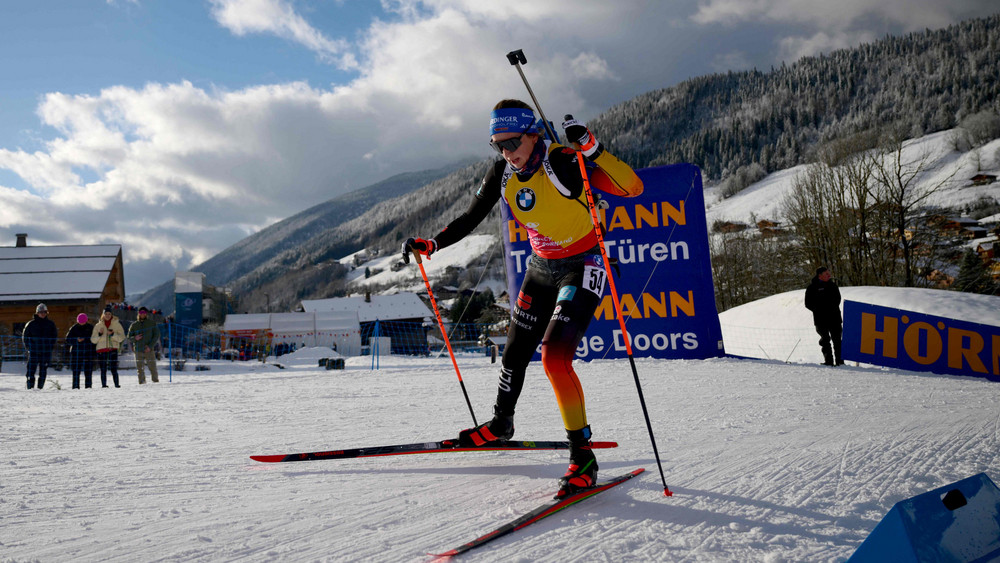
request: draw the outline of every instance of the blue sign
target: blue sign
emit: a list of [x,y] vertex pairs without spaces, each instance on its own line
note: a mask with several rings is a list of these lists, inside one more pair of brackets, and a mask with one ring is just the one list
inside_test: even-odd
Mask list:
[[[634,356],[673,359],[700,359],[724,355],[721,330],[715,303],[704,202],[700,170],[695,165],[680,164],[636,170],[644,185],[644,194],[633,198],[618,197],[598,192],[610,206],[599,211],[606,230],[605,241],[609,259],[617,259],[620,275],[615,274],[615,280]],[[616,315],[612,297],[608,288],[576,353],[580,359],[622,358],[627,356],[625,341]],[[503,233],[509,297],[517,297],[531,251],[526,230],[515,221],[507,205],[501,199],[503,207]],[[528,205],[531,199],[519,195],[517,205]]]
[[926,371],[935,373],[983,377],[993,381],[1000,381],[1000,327],[974,323],[852,301],[844,301],[844,333],[842,342],[844,359],[914,371]]
[[202,294],[200,293],[175,293],[175,320],[178,325],[193,329],[200,329],[202,324]]

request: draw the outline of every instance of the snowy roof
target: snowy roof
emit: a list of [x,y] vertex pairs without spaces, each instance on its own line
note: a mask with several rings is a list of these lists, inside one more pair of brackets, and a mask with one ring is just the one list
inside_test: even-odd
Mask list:
[[246,314],[231,314],[226,316],[224,330],[229,331],[262,330],[267,329],[276,334],[301,333],[309,333],[314,331],[357,330],[359,323],[356,313],[352,312],[300,312],[296,313]]
[[370,302],[366,302],[364,297],[351,297],[316,300],[302,300],[302,308],[307,312],[318,311],[352,311],[357,312],[360,322],[368,322],[378,320],[424,319],[433,317],[431,312],[415,293],[401,293],[393,295],[372,295]]
[[18,301],[84,299],[100,299],[108,282],[109,277],[121,252],[121,245],[93,245],[89,246],[50,246],[0,247],[0,301]]

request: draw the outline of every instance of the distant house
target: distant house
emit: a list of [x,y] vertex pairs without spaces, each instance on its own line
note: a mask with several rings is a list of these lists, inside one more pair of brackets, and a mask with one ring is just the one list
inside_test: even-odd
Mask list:
[[976,252],[981,259],[985,262],[990,262],[996,257],[995,250],[997,241],[987,241],[977,245]]
[[983,238],[988,235],[988,230],[980,225],[979,221],[970,217],[965,216],[957,217],[952,216],[950,217],[934,216],[929,222],[945,233],[970,239]]
[[926,279],[934,284],[933,287],[937,289],[949,289],[954,284],[955,278],[947,273],[946,273],[936,269],[927,274]]
[[994,260],[989,263],[988,268],[992,279],[996,280],[1000,279],[1000,261]]
[[746,223],[731,221],[716,221],[713,225],[713,231],[719,233],[732,233],[741,232],[746,230],[750,227]]
[[431,311],[417,295],[412,293],[400,293],[393,295],[372,295],[314,300],[302,300],[301,307],[306,312],[341,311],[356,312],[360,323],[362,346],[367,346],[378,322],[378,336],[391,338],[391,354],[428,354],[427,339],[427,332],[434,327],[434,315]]
[[949,289],[955,282],[955,277],[939,270],[932,270],[927,276],[927,281],[934,283],[934,288],[939,289]]
[[777,222],[764,219],[758,221],[756,225],[760,233],[765,236],[776,236],[785,232],[785,229],[781,227],[781,224]]
[[38,302],[45,303],[60,335],[64,335],[75,322],[79,313],[85,313],[95,321],[105,304],[124,302],[125,294],[121,245],[93,245],[27,246],[27,234],[17,234],[15,246],[0,247],[0,324],[15,334],[19,334],[25,323],[31,320]]
[[982,186],[989,185],[995,182],[997,178],[997,176],[990,174],[978,174],[970,178],[970,186]]

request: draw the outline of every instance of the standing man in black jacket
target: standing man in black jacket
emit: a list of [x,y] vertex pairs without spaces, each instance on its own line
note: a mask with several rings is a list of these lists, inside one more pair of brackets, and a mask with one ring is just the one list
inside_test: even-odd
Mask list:
[[842,329],[842,318],[840,309],[841,297],[838,286],[832,279],[832,274],[828,268],[821,267],[816,270],[816,275],[812,280],[805,293],[805,307],[813,312],[815,329],[821,338],[819,342],[824,358],[824,365],[843,365],[841,345]]
[[35,385],[35,374],[38,370],[38,389],[43,389],[52,352],[58,336],[55,323],[48,318],[48,311],[45,303],[39,303],[36,308],[36,312],[32,320],[27,323],[22,334],[22,339],[28,353],[27,370],[26,376],[27,380],[27,389],[33,389]]

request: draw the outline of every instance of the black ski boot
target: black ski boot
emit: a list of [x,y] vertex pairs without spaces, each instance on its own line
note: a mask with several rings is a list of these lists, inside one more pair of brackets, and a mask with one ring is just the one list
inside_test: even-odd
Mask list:
[[481,446],[490,442],[503,441],[509,440],[514,435],[513,413],[509,414],[504,414],[500,412],[497,406],[494,406],[494,416],[491,421],[474,428],[462,430],[459,435],[457,442],[460,447],[474,447]]
[[570,463],[566,473],[559,481],[560,489],[554,498],[558,499],[581,490],[595,486],[597,478],[598,464],[590,445],[591,430],[589,425],[579,430],[567,431],[567,435],[570,442]]

